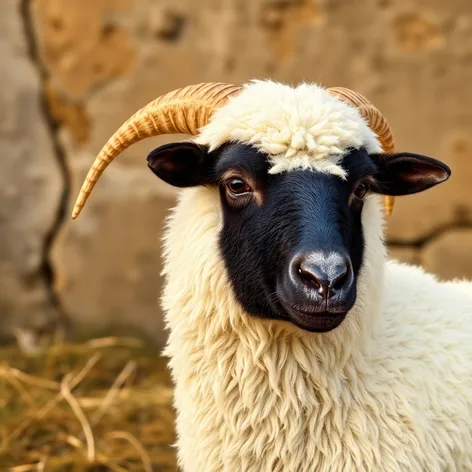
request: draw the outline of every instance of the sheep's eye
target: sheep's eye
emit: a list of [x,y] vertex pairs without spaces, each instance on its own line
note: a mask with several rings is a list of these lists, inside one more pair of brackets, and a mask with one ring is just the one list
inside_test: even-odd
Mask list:
[[363,183],[362,183],[358,185],[354,191],[354,195],[358,198],[362,199],[366,194],[369,188],[367,184]]
[[231,178],[226,184],[227,187],[229,191],[233,196],[237,196],[249,193],[251,190],[250,186],[240,178]]

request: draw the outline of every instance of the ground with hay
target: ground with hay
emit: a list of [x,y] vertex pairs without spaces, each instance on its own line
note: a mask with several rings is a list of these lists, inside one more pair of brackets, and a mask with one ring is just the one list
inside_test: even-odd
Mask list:
[[174,443],[175,439],[171,384],[165,361],[159,354],[135,339],[113,338],[101,338],[82,343],[70,343],[56,342],[33,355],[12,347],[0,348],[0,470],[15,472],[42,471],[48,472],[105,471],[123,472],[127,471],[162,472],[176,471]]

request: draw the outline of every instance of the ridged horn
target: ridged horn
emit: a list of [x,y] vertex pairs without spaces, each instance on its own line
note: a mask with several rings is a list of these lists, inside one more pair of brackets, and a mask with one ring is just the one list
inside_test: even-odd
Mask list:
[[202,83],[178,89],[157,98],[139,110],[119,127],[103,147],[96,158],[87,175],[76,201],[72,214],[73,220],[77,217],[84,206],[96,183],[108,165],[120,154],[131,145],[146,138],[159,135],[180,133],[185,134],[196,135],[199,129],[208,123],[213,111],[224,104],[230,96],[240,91],[241,87],[223,83]]
[[[341,87],[328,88],[328,92],[336,96],[345,102],[356,107],[368,123],[370,127],[378,136],[383,152],[387,153],[394,152],[394,141],[392,132],[386,120],[379,110],[375,107],[362,95],[349,89]],[[387,216],[392,214],[395,199],[391,196],[385,196],[385,208]]]

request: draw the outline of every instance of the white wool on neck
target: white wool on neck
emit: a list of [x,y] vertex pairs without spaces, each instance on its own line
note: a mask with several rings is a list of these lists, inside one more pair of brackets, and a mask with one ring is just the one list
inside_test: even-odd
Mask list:
[[[306,332],[289,323],[255,318],[244,311],[235,298],[218,246],[218,234],[223,222],[217,189],[200,187],[182,190],[176,207],[168,221],[164,250],[166,283],[162,300],[167,327],[171,330],[166,350],[175,384],[175,404],[178,411],[177,421],[179,456],[185,471],[245,470],[250,471],[288,470],[270,466],[272,459],[262,459],[259,470],[256,463],[243,463],[246,459],[252,462],[268,441],[274,439],[270,449],[278,447],[285,467],[292,465],[292,470],[311,471],[308,467],[311,458],[300,450],[312,441],[322,446],[326,425],[342,429],[342,411],[334,408],[344,394],[341,379],[347,370],[354,382],[359,370],[365,369],[365,350],[380,313],[385,255],[382,233],[382,205],[375,196],[367,198],[362,221],[366,228],[365,262],[358,277],[358,299],[342,325],[329,333],[317,334]],[[279,412],[282,418],[292,418],[282,433]],[[313,458],[320,453],[312,450]],[[325,423],[319,421],[326,414]],[[317,422],[322,430],[315,429]],[[250,445],[251,451],[243,452]],[[306,408],[304,415],[297,417]]]
[[376,135],[369,127],[356,108],[349,105],[332,95],[319,85],[303,83],[295,87],[271,81],[255,80],[245,85],[239,94],[231,98],[227,104],[215,111],[209,123],[201,129],[195,140],[198,144],[209,146],[210,150],[214,150],[226,142],[238,142],[252,145],[269,156],[271,164],[270,173],[278,173],[295,169],[310,169],[333,174],[345,179],[346,173],[340,163],[348,150],[363,147],[370,153],[381,152],[381,147]]
[[360,273],[356,305],[339,327],[328,333],[308,333],[288,323],[255,318],[244,311],[234,296],[218,246],[218,234],[222,226],[221,206],[217,189],[200,187],[182,190],[178,202],[169,219],[164,241],[166,283],[162,300],[167,326],[170,330],[166,352],[175,386],[174,395],[179,465],[184,472],[296,472],[389,471],[422,472],[426,470],[472,471],[471,431],[472,417],[472,348],[470,322],[472,314],[472,298],[468,283],[457,285],[441,284],[418,268],[392,264],[385,266],[385,250],[382,238],[382,204],[376,197],[368,197],[362,218],[365,235],[365,259]]

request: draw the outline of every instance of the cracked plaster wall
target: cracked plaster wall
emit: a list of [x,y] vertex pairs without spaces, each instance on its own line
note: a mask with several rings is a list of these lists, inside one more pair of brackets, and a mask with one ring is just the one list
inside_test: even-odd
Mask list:
[[398,199],[394,214],[387,222],[392,257],[420,264],[444,278],[472,275],[472,139],[469,134],[472,123],[472,6],[468,0],[452,0],[445,5],[441,0],[367,0],[361,3],[327,0],[5,0],[0,8],[0,141],[3,153],[0,163],[0,278],[1,333],[6,334],[16,326],[45,326],[58,320],[67,320],[76,333],[142,332],[162,343],[164,337],[158,300],[162,281],[160,277],[160,236],[165,215],[174,202],[174,190],[154,179],[142,162],[148,151],[172,138],[162,136],[133,146],[110,167],[78,221],[69,220],[70,209],[86,171],[108,136],[135,110],[159,94],[183,85],[204,81],[240,82],[253,77],[269,77],[284,81],[316,80],[326,84],[352,87],[367,95],[387,116],[395,132],[398,148],[437,156],[452,166],[453,176],[449,182],[424,194]]

